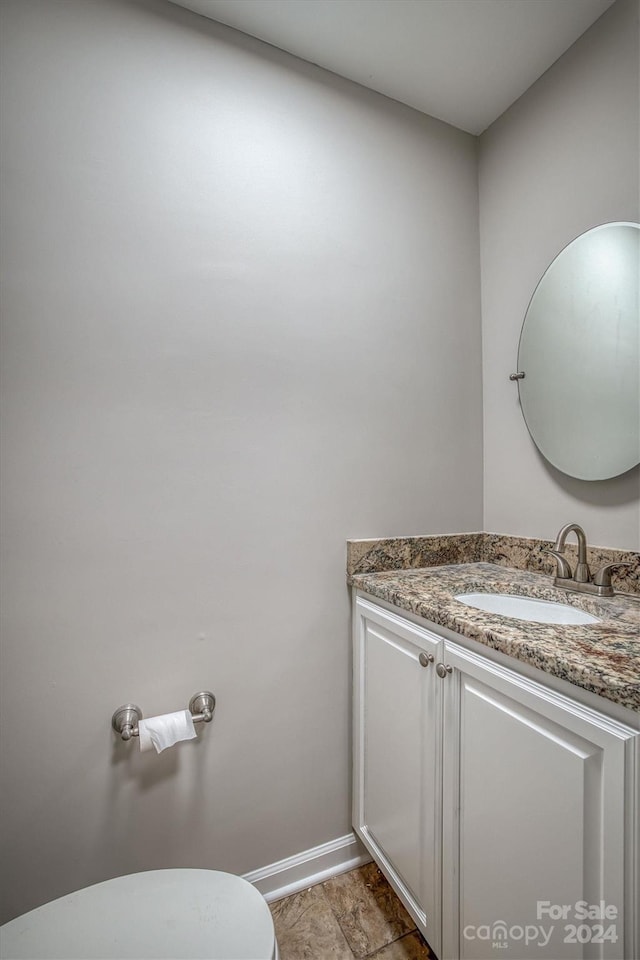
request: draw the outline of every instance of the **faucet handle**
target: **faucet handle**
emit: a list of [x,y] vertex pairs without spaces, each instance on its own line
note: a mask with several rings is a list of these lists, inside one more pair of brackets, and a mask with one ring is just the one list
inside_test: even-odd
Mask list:
[[611,576],[611,570],[618,567],[628,567],[632,565],[627,562],[615,562],[606,564],[595,573],[593,579],[594,584],[598,586],[608,587],[612,587]]
[[559,550],[551,549],[546,549],[542,552],[549,554],[555,558],[557,566],[556,573],[556,579],[572,579],[572,573],[570,565],[568,561]]

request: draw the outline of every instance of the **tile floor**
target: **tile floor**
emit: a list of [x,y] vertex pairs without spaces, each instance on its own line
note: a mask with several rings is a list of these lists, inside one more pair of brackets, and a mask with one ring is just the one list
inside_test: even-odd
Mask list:
[[412,920],[375,864],[371,863],[348,873],[337,876],[270,905],[282,960],[362,960],[369,958],[384,960],[436,960]]

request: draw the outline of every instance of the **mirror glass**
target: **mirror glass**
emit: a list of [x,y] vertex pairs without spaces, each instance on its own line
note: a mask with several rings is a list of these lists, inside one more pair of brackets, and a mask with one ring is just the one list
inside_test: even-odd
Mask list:
[[525,316],[518,352],[518,371],[526,375],[517,381],[522,411],[531,436],[544,457],[561,472],[584,480],[600,480],[620,475],[640,462],[640,224],[631,223],[606,223],[581,235],[562,250],[545,272],[534,293]]

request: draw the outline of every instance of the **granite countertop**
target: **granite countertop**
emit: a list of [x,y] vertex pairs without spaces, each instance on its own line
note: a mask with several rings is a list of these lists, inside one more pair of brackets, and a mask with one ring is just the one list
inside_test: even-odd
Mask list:
[[[569,592],[555,587],[551,576],[484,562],[468,562],[430,567],[352,574],[349,581],[355,588],[446,628],[640,713],[640,600],[620,595],[607,599]],[[585,625],[554,625],[524,621],[471,608],[453,598],[457,594],[473,592],[501,592],[566,603],[602,618],[602,622]]]

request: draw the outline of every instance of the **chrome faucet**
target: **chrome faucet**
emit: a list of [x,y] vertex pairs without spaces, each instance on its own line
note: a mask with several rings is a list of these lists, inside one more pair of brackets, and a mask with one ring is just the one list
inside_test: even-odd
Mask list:
[[569,533],[574,532],[576,535],[578,546],[578,558],[576,567],[572,579],[578,583],[587,583],[591,580],[591,575],[587,560],[587,542],[584,530],[577,523],[568,523],[559,532],[556,539],[553,552],[564,553],[566,539]]
[[[606,564],[592,576],[587,560],[587,542],[584,530],[577,523],[570,523],[562,527],[558,534],[553,548],[545,551],[555,558],[557,566],[554,581],[555,585],[570,591],[591,593],[600,596],[613,596],[614,592],[611,580],[611,570],[616,567],[630,565],[626,563],[614,563]],[[577,564],[573,573],[570,565],[564,554],[566,539],[570,532],[576,533],[578,548]]]

